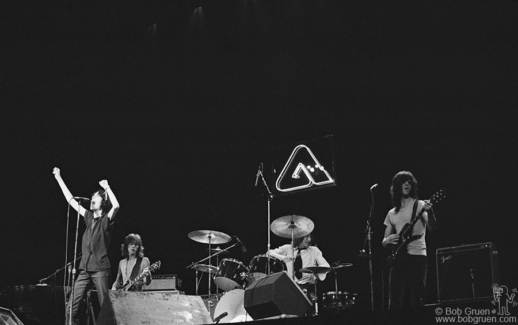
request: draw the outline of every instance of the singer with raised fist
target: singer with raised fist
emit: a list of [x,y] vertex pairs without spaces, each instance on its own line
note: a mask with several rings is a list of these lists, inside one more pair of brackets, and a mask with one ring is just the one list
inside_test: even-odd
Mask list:
[[425,239],[426,229],[433,231],[436,225],[436,219],[430,201],[418,200],[418,183],[414,176],[409,171],[401,171],[393,177],[390,191],[393,207],[388,213],[384,222],[386,228],[382,245],[387,248],[391,248],[400,243],[400,232],[408,224],[424,209],[421,219],[416,221],[411,230],[411,235],[401,257],[391,267],[389,277],[389,309],[395,309],[407,306],[416,307],[424,305],[426,294],[425,290],[427,270],[427,252]]
[[119,208],[119,204],[107,180],[101,180],[99,183],[102,189],[93,193],[90,200],[90,210],[83,208],[74,197],[69,190],[62,179],[60,169],[54,168],[53,173],[64,195],[66,200],[83,218],[86,224],[86,228],[82,238],[82,256],[79,268],[79,273],[74,284],[73,295],[68,301],[67,308],[67,324],[78,324],[78,308],[86,292],[95,284],[98,296],[100,306],[102,306],[104,301],[108,298],[108,291],[111,285],[110,280],[110,276],[111,266],[109,261],[107,252],[114,224],[114,218]]

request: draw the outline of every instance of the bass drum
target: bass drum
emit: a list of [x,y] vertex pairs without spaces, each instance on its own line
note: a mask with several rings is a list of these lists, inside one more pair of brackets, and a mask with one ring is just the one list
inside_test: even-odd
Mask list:
[[214,317],[216,318],[220,315],[226,312],[228,314],[220,320],[220,323],[233,323],[251,321],[253,320],[251,316],[247,313],[244,307],[244,294],[245,290],[241,289],[235,289],[228,292],[223,295],[223,296],[219,301],[214,312]]
[[[267,255],[256,255],[251,261],[249,267],[249,272],[247,276],[248,287],[257,280],[266,277],[268,274],[268,259]],[[286,266],[284,262],[270,255],[269,261],[270,267],[270,274],[286,271]]]

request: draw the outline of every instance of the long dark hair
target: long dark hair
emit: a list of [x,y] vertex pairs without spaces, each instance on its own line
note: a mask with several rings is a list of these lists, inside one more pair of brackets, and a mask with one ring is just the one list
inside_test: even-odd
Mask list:
[[402,184],[407,181],[411,181],[411,186],[410,197],[415,198],[413,199],[418,199],[418,183],[416,179],[411,172],[407,171],[400,171],[393,177],[391,186],[390,191],[392,203],[395,208],[395,212],[398,213],[401,207],[402,191]]
[[111,210],[112,206],[112,204],[109,197],[107,193],[104,189],[102,189],[95,192],[91,195],[92,198],[97,195],[99,195],[101,198],[102,199],[100,209],[101,207],[102,213],[103,214],[105,214]]
[[136,256],[141,258],[144,257],[144,248],[142,244],[142,240],[140,236],[137,234],[130,234],[125,237],[124,244],[121,245],[121,249],[122,255],[123,257],[128,258],[129,257],[128,248],[129,244],[135,243],[134,244],[138,245],[138,250],[137,248]]
[[312,233],[311,233],[307,235],[302,237],[296,238],[294,238],[293,243],[293,247],[295,248],[299,247],[299,246],[303,240],[307,237],[310,237],[311,240],[309,245],[311,246],[312,245],[314,241],[314,237]]

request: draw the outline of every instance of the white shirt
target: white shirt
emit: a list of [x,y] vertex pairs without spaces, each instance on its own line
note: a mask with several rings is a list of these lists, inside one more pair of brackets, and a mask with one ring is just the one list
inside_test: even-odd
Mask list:
[[[385,219],[384,223],[386,226],[390,226],[395,229],[395,230],[398,235],[405,224],[410,223],[412,215],[415,199],[410,203],[403,207],[395,214],[395,207],[389,211]],[[426,256],[426,244],[425,240],[426,230],[426,225],[423,219],[419,220],[413,227],[412,236],[422,235],[419,238],[408,243],[407,250],[408,254],[413,255],[422,255]],[[424,201],[419,200],[416,215],[416,217],[420,211],[424,206]]]
[[[297,256],[294,256],[291,244],[287,244],[275,249],[270,251],[271,256],[273,256],[286,262],[286,272],[296,283],[301,284],[310,283],[314,283],[314,278],[313,274],[309,273],[302,273],[302,277],[299,279],[293,278],[293,269],[294,259],[288,259],[289,256],[294,258]],[[320,249],[315,246],[311,246],[306,249],[301,250],[302,268],[315,266],[330,267],[329,263],[325,259]],[[321,273],[317,275],[322,282],[326,277],[326,273]],[[297,248],[295,248],[295,252],[297,252]]]

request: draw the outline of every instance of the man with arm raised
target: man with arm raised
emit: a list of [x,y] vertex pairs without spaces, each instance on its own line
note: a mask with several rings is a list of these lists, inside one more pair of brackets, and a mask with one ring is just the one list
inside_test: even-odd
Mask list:
[[[74,324],[78,324],[77,315],[79,305],[86,292],[95,284],[97,291],[100,306],[102,306],[105,299],[108,299],[108,291],[111,285],[110,280],[110,276],[111,266],[109,261],[107,252],[114,224],[114,218],[119,208],[119,204],[114,194],[109,185],[107,180],[100,180],[99,185],[103,188],[93,193],[90,202],[90,210],[83,208],[74,198],[62,179],[60,169],[54,168],[53,173],[67,201],[84,219],[86,226],[82,239],[82,257],[79,268],[79,272],[74,285],[73,297],[69,298],[68,304],[72,304],[72,320]],[[67,325],[70,321],[69,316],[70,305],[67,305]]]

